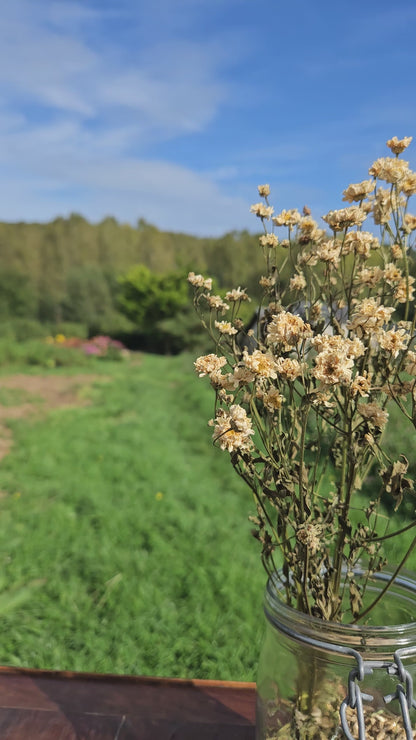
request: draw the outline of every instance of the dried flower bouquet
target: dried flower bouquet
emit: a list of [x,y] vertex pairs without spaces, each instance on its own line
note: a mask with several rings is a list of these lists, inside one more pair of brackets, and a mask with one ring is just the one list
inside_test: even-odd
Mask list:
[[[213,353],[198,358],[194,365],[200,377],[208,376],[216,395],[215,417],[212,421],[214,443],[229,454],[233,466],[254,494],[256,510],[251,518],[260,543],[262,561],[269,573],[276,571],[276,552],[280,553],[287,603],[298,610],[324,620],[356,622],[366,616],[374,604],[365,602],[365,586],[355,580],[354,565],[364,560],[369,576],[385,566],[384,543],[413,528],[416,522],[409,521],[393,531],[381,503],[384,496],[391,497],[397,510],[405,494],[413,495],[413,482],[406,477],[409,463],[403,454],[391,460],[383,444],[383,433],[389,420],[389,406],[396,404],[409,428],[416,426],[416,371],[414,279],[409,270],[416,230],[416,216],[408,212],[409,198],[416,193],[416,174],[400,156],[412,139],[395,137],[387,142],[391,155],[377,159],[369,169],[369,179],[346,188],[343,195],[349,206],[325,214],[326,229],[321,228],[306,209],[275,212],[269,201],[269,185],[258,186],[261,201],[250,208],[265,230],[259,240],[267,270],[260,280],[263,295],[256,329],[246,333],[238,312],[241,303],[250,299],[241,287],[228,291],[224,297],[212,294],[212,281],[190,272],[188,279],[194,290],[194,304],[214,342]],[[375,477],[371,496],[363,504],[362,486],[370,474]],[[416,536],[399,562],[393,577],[399,572],[416,545]],[[389,590],[387,582],[381,596]]]

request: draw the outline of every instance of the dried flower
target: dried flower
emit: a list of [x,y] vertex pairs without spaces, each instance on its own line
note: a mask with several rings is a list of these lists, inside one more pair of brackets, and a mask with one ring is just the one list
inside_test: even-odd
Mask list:
[[408,197],[409,197],[416,193],[416,173],[409,170],[409,171],[401,182],[400,185],[401,192],[402,192]]
[[408,147],[411,142],[413,137],[404,137],[403,139],[399,140],[397,136],[395,136],[387,141],[387,145],[391,150],[394,154],[399,155]]
[[299,273],[291,278],[290,281],[290,290],[297,291],[302,291],[306,286],[307,285],[306,280],[303,274]]
[[272,387],[266,392],[261,395],[261,398],[267,410],[273,413],[281,408],[283,403],[285,402],[285,398],[276,388]]
[[227,361],[225,357],[220,357],[214,354],[209,354],[204,356],[200,356],[194,363],[196,372],[202,377],[213,372],[218,370],[225,365]]
[[210,308],[219,312],[224,313],[229,309],[229,305],[224,302],[221,297],[216,295],[213,296],[209,294],[206,298]]
[[233,335],[237,333],[238,330],[230,323],[232,322],[222,321],[215,321],[215,326],[221,334]]
[[354,398],[358,394],[362,397],[368,397],[371,389],[371,384],[367,374],[363,375],[356,375],[351,384],[351,393]]
[[212,436],[214,441],[218,443],[221,449],[229,452],[250,450],[252,446],[251,436],[254,432],[251,421],[247,416],[246,410],[236,403],[230,407],[229,412],[222,409],[218,409],[214,424],[215,428]]
[[378,299],[371,297],[362,300],[356,304],[351,320],[347,324],[349,329],[356,332],[359,337],[369,335],[382,328],[389,319],[395,308],[380,305]]
[[370,168],[368,173],[376,178],[387,182],[393,184],[397,183],[409,174],[409,163],[400,159],[387,157],[383,157],[376,160]]
[[374,181],[370,179],[357,184],[353,184],[349,185],[347,189],[343,191],[343,200],[349,202],[359,202],[367,198],[370,193],[374,191],[375,185]]
[[276,363],[274,356],[269,353],[264,353],[260,350],[254,350],[252,354],[250,354],[244,349],[243,356],[243,361],[246,367],[256,375],[258,375],[264,378],[277,378]]
[[277,236],[273,233],[268,233],[261,236],[260,235],[259,241],[262,247],[264,247],[275,248],[278,244],[278,240]]
[[245,289],[238,288],[227,292],[225,296],[226,300],[231,302],[246,301],[251,301],[250,297],[246,294]]
[[267,198],[270,194],[270,186],[267,184],[263,184],[265,185],[259,185],[258,188],[258,192],[261,197]]
[[205,279],[201,274],[195,275],[195,272],[189,272],[188,276],[188,280],[193,287],[202,288],[208,291],[212,289],[212,278]]
[[364,231],[355,231],[347,233],[342,244],[342,254],[348,254],[353,253],[366,258],[369,256],[371,249],[376,249],[380,247],[379,241],[372,233]]
[[368,422],[382,431],[387,423],[389,415],[387,411],[386,411],[380,407],[375,403],[359,403],[358,406],[358,410],[362,417]]
[[298,541],[305,545],[310,552],[312,556],[315,555],[319,548],[321,543],[322,527],[312,523],[306,523],[299,527],[296,532],[296,537]]
[[250,208],[250,212],[254,213],[258,217],[262,219],[269,220],[271,217],[274,211],[273,207],[267,206],[260,202],[260,203],[253,204]]
[[407,349],[409,337],[403,329],[396,330],[392,329],[388,331],[381,332],[378,338],[379,343],[382,348],[391,353],[394,358],[396,358],[401,350]]
[[281,313],[272,316],[272,320],[267,329],[267,337],[269,345],[275,343],[281,345],[284,351],[289,350],[308,337],[312,336],[311,326],[304,322],[302,318],[289,312],[282,311]]
[[334,232],[339,232],[354,226],[361,226],[368,214],[361,208],[357,206],[352,206],[350,207],[338,210],[332,210],[322,217]]
[[[331,238],[319,228],[308,209],[288,209],[275,215],[268,203],[269,186],[259,186],[259,195],[267,200],[250,208],[257,217],[288,230],[283,241],[267,231],[259,238],[267,269],[259,282],[264,294],[256,314],[256,327],[245,331],[242,317],[236,315],[236,308],[248,298],[241,288],[227,291],[225,299],[210,295],[211,285],[203,276],[190,273],[197,308],[210,331],[218,354],[204,355],[195,361],[195,371],[202,377],[207,374],[216,396],[216,418],[212,421],[214,442],[229,455],[236,472],[247,482],[256,500],[256,534],[262,547],[261,558],[269,573],[274,570],[273,551],[280,549],[284,565],[283,576],[287,603],[306,613],[326,619],[346,619],[340,584],[343,568],[347,573],[348,608],[357,619],[366,604],[352,574],[358,557],[368,556],[372,572],[383,567],[385,560],[385,517],[380,509],[383,494],[389,494],[398,508],[411,483],[404,476],[408,464],[403,455],[392,461],[382,433],[389,421],[389,405],[395,403],[404,420],[416,427],[416,340],[414,295],[415,285],[411,265],[416,239],[416,218],[408,207],[408,199],[416,193],[416,175],[399,156],[412,139],[392,137],[387,143],[395,157],[380,157],[369,169],[370,178],[348,186],[342,195],[351,206],[328,212],[323,218],[332,232]],[[363,505],[358,492],[369,483],[368,473],[377,478],[378,499]],[[213,321],[212,311],[230,310],[232,321]],[[381,227],[379,240],[370,226],[365,232],[361,227],[366,219]],[[330,480],[326,491],[321,482]],[[378,181],[389,183],[384,189]]]
[[312,373],[314,377],[325,385],[332,385],[349,383],[352,375],[352,369],[354,364],[351,358],[332,350],[327,349],[318,354],[315,361],[315,367]]
[[273,221],[276,226],[285,226],[292,227],[297,225],[301,220],[301,215],[296,208],[289,210],[284,210],[279,214],[273,217]]

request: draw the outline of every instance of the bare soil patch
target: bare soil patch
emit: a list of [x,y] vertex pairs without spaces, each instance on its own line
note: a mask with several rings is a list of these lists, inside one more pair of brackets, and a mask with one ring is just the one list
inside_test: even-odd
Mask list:
[[[18,374],[11,376],[7,376],[0,379],[0,390],[5,390],[17,391],[18,403],[4,403],[0,398],[0,460],[9,452],[13,442],[11,430],[7,424],[9,420],[31,416],[35,414],[57,408],[89,405],[91,401],[88,397],[88,390],[95,383],[107,382],[111,379],[103,375],[81,374],[70,376],[41,376]],[[12,393],[9,398],[14,398]]]

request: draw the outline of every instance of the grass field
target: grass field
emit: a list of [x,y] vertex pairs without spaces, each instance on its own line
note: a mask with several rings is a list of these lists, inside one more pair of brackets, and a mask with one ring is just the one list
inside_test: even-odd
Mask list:
[[[64,408],[54,404],[46,411],[34,393],[40,412],[6,421],[12,432],[13,446],[0,463],[0,621],[1,627],[0,664],[74,670],[240,680],[254,680],[263,625],[262,596],[265,578],[247,517],[254,510],[249,492],[232,469],[227,455],[213,448],[206,422],[212,415],[213,396],[208,384],[195,378],[191,356],[165,357],[144,355],[130,362],[96,362],[58,369],[31,369],[30,387],[39,373],[51,387],[92,372],[90,384],[84,377],[74,403]],[[27,391],[8,386],[5,379],[22,368],[2,368],[0,403],[7,417],[11,406],[29,401]],[[399,420],[396,425],[396,441],[403,439]],[[414,436],[407,440],[408,452],[414,450]],[[409,565],[416,569],[415,557]]]
[[[253,680],[263,624],[261,598],[265,579],[247,518],[252,508],[250,494],[232,470],[227,457],[212,447],[206,421],[212,414],[212,395],[206,384],[199,382],[192,370],[192,358],[185,356],[170,358],[146,355],[137,363],[95,363],[92,370],[106,376],[106,383],[96,383],[88,393],[90,405],[51,409],[47,414],[12,420],[13,447],[0,463],[1,549],[0,592],[18,588],[14,608],[1,616],[0,663],[46,668],[172,676]],[[76,373],[78,368],[41,371],[51,378]],[[16,403],[16,390],[2,389],[2,404]],[[21,593],[21,587],[33,583],[32,590]]]

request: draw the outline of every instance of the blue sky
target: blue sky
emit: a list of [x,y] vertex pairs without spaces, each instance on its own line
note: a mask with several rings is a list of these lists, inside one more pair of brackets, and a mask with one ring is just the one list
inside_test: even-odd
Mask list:
[[342,205],[342,189],[365,178],[372,160],[389,154],[384,142],[391,137],[415,136],[415,141],[405,155],[416,170],[416,3],[412,0],[374,1],[266,0],[262,3],[247,0],[5,0],[1,1],[0,52],[0,220],[46,221],[75,211],[96,222],[108,215],[133,224],[141,217],[161,228],[213,236],[235,229],[259,227],[248,208],[257,200],[256,184],[271,183],[275,209],[309,206],[316,217]]

